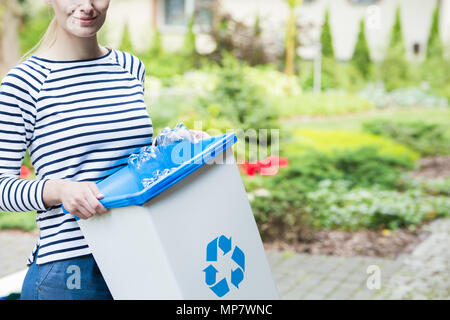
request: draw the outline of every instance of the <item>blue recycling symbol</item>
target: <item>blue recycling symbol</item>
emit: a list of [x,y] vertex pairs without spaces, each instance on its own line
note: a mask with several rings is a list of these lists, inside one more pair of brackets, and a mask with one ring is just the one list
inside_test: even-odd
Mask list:
[[[231,255],[231,259],[237,264],[236,270],[231,268],[230,273],[230,282],[235,288],[239,289],[239,284],[244,280],[245,262],[245,254],[236,244],[232,252],[232,246],[231,237],[228,238],[223,235],[217,237],[208,243],[206,253],[206,261],[208,262],[218,262],[218,247],[224,256]],[[222,297],[230,291],[230,287],[227,281],[226,275],[219,280],[217,274],[219,271],[214,267],[213,263],[210,263],[203,271],[205,274],[205,280],[206,284],[218,297]]]

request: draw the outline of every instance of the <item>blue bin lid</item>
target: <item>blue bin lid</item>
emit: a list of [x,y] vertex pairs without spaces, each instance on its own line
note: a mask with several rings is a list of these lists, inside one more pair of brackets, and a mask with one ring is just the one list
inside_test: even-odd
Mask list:
[[[134,205],[142,205],[183,179],[206,163],[232,146],[237,140],[235,133],[229,133],[211,137],[207,139],[202,139],[196,144],[186,141],[178,142],[168,146],[164,151],[170,153],[177,144],[182,149],[190,148],[189,158],[184,161],[173,169],[170,173],[151,184],[146,188],[137,180],[135,175],[129,165],[126,166],[104,179],[96,182],[100,192],[105,196],[99,200],[105,208],[112,208],[129,206]],[[64,214],[69,212],[63,207],[62,207]],[[164,170],[164,167],[160,167],[159,170]],[[78,220],[80,218],[74,217]]]

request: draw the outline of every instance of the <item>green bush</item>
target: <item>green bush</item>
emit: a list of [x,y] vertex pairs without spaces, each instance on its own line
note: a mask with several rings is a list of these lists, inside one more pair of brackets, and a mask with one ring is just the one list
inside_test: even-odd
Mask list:
[[290,156],[290,166],[273,178],[275,185],[283,184],[285,180],[301,180],[303,185],[307,186],[311,190],[315,188],[321,180],[339,180],[344,179],[349,181],[352,187],[370,187],[377,185],[389,189],[397,189],[399,180],[405,171],[413,168],[413,163],[405,158],[391,155],[384,155],[379,152],[379,148],[372,146],[365,146],[351,150],[337,150],[332,154],[312,150],[300,155]]
[[447,106],[450,99],[450,73],[446,71],[450,69],[450,60],[441,58],[432,58],[424,61],[421,66],[420,73],[421,80],[426,82],[430,86],[429,90],[431,93],[447,98]]
[[[321,87],[322,90],[337,89],[342,89],[351,92],[355,92],[362,89],[365,85],[366,81],[362,76],[360,72],[354,64],[350,62],[336,62],[334,58],[328,57],[323,57],[322,62]],[[299,82],[303,90],[312,90],[314,85],[314,80],[313,65],[311,62],[303,61],[300,66]]]
[[388,137],[415,150],[424,156],[427,156],[443,154],[450,154],[450,137],[446,137],[446,128],[440,124],[428,123],[422,121],[408,122],[403,122],[387,120],[373,120],[364,122],[362,126],[365,131],[375,134]]
[[294,241],[300,238],[305,238],[312,223],[309,218],[305,213],[304,202],[304,194],[296,193],[297,189],[291,188],[280,187],[271,191],[270,196],[256,196],[251,202],[251,207],[263,241],[281,240]]
[[418,187],[428,194],[436,196],[445,196],[450,197],[450,178],[444,178],[432,179],[432,180],[420,178],[416,178],[413,180],[417,181],[417,183]]
[[157,57],[152,57],[150,53],[146,53],[139,55],[139,56],[144,63],[146,67],[146,74],[159,78],[162,82],[163,86],[167,87],[171,87],[173,83],[172,78],[173,76],[182,74],[187,71],[191,69],[191,65],[187,63],[186,59],[182,56],[174,52],[163,52],[165,53]]
[[13,212],[0,212],[0,230],[5,229],[20,229],[25,231],[29,231],[33,230],[37,228],[35,218],[36,220],[36,211],[30,212],[17,212],[19,213]]
[[[374,229],[385,228],[393,230],[403,227],[414,228],[427,220],[449,216],[450,210],[450,199],[445,195],[431,196],[420,188],[412,188],[403,192],[392,190],[383,190],[380,186],[352,187],[352,182],[344,179],[332,180],[322,180],[312,189],[303,178],[279,180],[274,177],[264,177],[264,180],[254,181],[255,185],[249,187],[248,177],[244,179],[250,198],[250,203],[262,237],[264,241],[279,240],[289,241],[307,240],[316,229],[335,229],[353,231],[360,229]],[[262,195],[258,195],[258,190],[267,190]]]
[[328,130],[308,129],[295,129],[283,147],[284,152],[289,155],[304,153],[311,149],[324,152],[330,154],[340,150],[357,150],[363,147],[371,147],[378,148],[379,154],[399,159],[411,165],[419,158],[419,154],[407,147],[395,142],[388,138],[373,134],[364,132],[344,130]]
[[350,188],[351,183],[344,181],[333,182],[327,180],[321,182],[319,190],[307,194],[307,214],[311,215],[314,222],[314,227],[319,228],[351,230],[352,231],[362,228],[382,228],[396,229],[400,227],[416,226],[424,221],[441,216],[448,216],[450,212],[450,199],[446,197],[430,197],[418,190],[411,190],[401,193],[394,191],[381,190],[377,189]]

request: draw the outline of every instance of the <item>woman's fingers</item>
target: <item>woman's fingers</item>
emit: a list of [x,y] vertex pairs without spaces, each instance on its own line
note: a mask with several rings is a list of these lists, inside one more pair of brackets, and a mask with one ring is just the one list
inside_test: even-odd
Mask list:
[[82,208],[78,206],[76,209],[70,211],[71,214],[76,216],[84,220],[89,218],[93,216],[87,212],[85,208]]
[[94,183],[90,183],[88,184],[89,188],[89,192],[86,198],[88,204],[92,209],[94,212],[94,214],[103,214],[107,212],[107,211],[104,207],[99,201],[98,199],[103,197],[96,184]]
[[103,195],[98,188],[97,184],[96,184],[92,182],[88,182],[88,186],[89,188],[92,192],[96,198],[102,198],[103,196]]
[[84,197],[83,201],[78,204],[78,207],[79,211],[89,218],[95,215],[95,211],[90,205],[88,201],[87,197]]

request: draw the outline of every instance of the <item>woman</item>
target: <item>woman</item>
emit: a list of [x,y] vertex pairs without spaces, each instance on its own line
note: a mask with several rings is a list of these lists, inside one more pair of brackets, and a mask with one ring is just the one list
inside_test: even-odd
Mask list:
[[[129,53],[98,45],[97,33],[104,23],[110,0],[46,0],[46,4],[53,7],[55,15],[35,54],[11,69],[2,81],[0,89],[0,210],[18,212],[36,210],[40,237],[28,260],[29,269],[23,284],[21,299],[112,299],[111,295],[74,216],[85,219],[108,212],[99,201],[103,196],[94,182],[108,176],[127,164],[127,159],[130,154],[138,152],[141,147],[151,144],[153,135],[152,121],[147,112],[144,100],[145,67],[140,59]],[[23,180],[18,178],[21,164],[27,148],[36,172],[36,180]],[[206,132],[192,131],[197,139],[207,137]],[[62,214],[62,204],[72,214]]]

